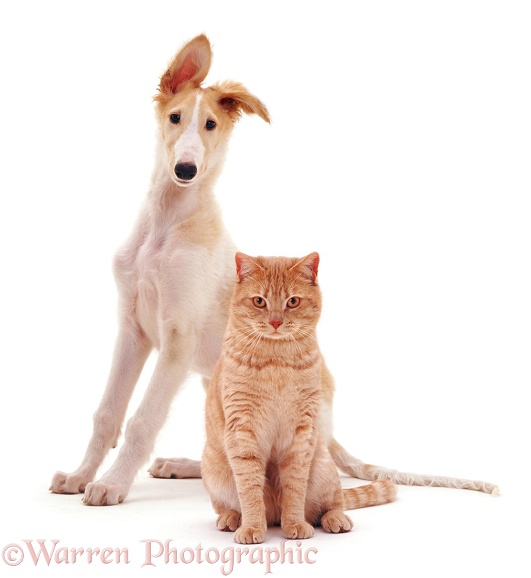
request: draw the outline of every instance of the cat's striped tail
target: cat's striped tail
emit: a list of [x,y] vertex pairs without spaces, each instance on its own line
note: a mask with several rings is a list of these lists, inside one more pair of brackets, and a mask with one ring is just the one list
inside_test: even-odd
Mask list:
[[334,438],[329,443],[328,448],[337,467],[345,473],[355,478],[372,481],[377,480],[386,480],[402,485],[431,486],[475,490],[495,495],[499,493],[499,488],[495,485],[487,482],[441,476],[423,475],[402,472],[377,466],[366,464],[350,455]]
[[379,480],[369,484],[353,488],[343,489],[343,494],[345,502],[345,510],[349,510],[384,504],[393,501],[396,496],[396,486],[388,480]]

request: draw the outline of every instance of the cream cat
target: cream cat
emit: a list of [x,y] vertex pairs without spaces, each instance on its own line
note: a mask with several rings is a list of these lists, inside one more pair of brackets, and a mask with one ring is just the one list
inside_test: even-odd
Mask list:
[[252,258],[239,252],[236,256],[237,279],[231,301],[229,320],[222,351],[207,393],[206,410],[207,440],[202,459],[202,476],[218,516],[217,527],[222,530],[236,531],[235,538],[238,543],[260,543],[264,541],[268,525],[281,525],[286,539],[310,538],[317,524],[327,531],[336,533],[349,531],[353,524],[343,510],[385,503],[394,499],[395,487],[390,481],[382,480],[354,489],[342,489],[337,469],[319,430],[318,420],[323,399],[332,396],[330,380],[321,378],[325,368],[316,338],[316,326],[321,310],[321,293],[316,281],[319,257],[315,252],[300,260],[281,257]]

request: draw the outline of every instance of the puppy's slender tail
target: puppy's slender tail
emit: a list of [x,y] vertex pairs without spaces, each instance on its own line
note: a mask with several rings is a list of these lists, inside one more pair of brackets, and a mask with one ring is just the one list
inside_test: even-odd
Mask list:
[[388,480],[378,480],[366,485],[361,486],[354,488],[343,489],[343,494],[345,502],[345,510],[349,510],[384,504],[393,501],[396,496],[396,486]]
[[498,486],[486,482],[440,476],[422,475],[402,472],[377,466],[366,464],[350,455],[335,439],[331,439],[328,448],[337,467],[345,473],[355,478],[372,481],[377,480],[388,480],[397,484],[404,485],[431,486],[475,490],[495,495],[499,494],[499,490]]

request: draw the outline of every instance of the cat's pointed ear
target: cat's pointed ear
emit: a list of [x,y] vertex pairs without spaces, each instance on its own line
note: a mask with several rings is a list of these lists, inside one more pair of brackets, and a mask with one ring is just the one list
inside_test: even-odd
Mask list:
[[313,252],[299,261],[295,266],[297,268],[302,271],[305,275],[311,282],[315,284],[317,278],[319,262],[319,255],[317,252]]
[[160,80],[159,91],[155,99],[161,102],[168,99],[181,90],[184,85],[190,82],[194,87],[198,87],[205,78],[210,68],[212,53],[209,41],[205,35],[199,35],[187,43],[177,54]]
[[238,282],[240,282],[248,276],[254,271],[260,267],[251,257],[243,253],[238,252],[235,256],[236,268]]

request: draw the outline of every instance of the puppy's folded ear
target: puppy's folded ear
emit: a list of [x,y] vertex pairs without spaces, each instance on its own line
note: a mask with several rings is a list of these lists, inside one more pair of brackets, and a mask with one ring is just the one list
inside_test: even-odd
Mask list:
[[265,121],[269,123],[271,119],[266,107],[257,97],[253,95],[240,83],[230,81],[226,81],[222,83],[212,86],[211,89],[214,93],[219,106],[223,110],[230,116],[232,120],[237,120],[243,112],[247,114],[256,114]]

